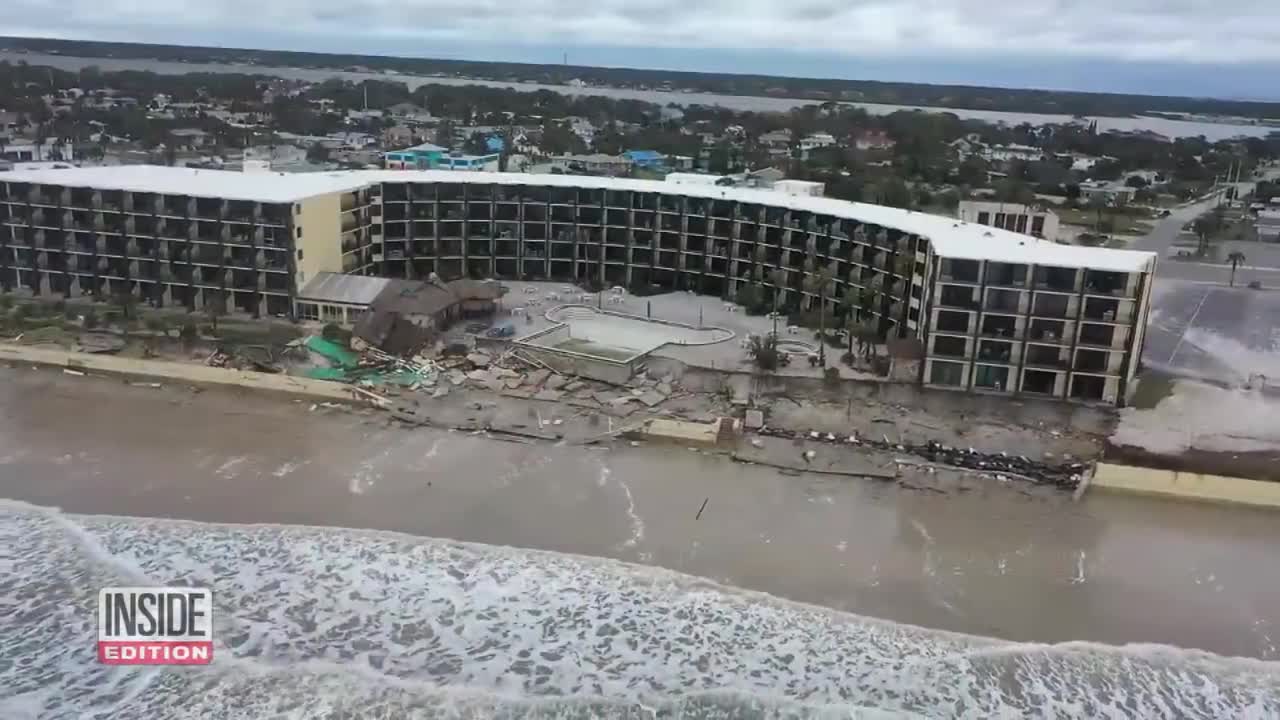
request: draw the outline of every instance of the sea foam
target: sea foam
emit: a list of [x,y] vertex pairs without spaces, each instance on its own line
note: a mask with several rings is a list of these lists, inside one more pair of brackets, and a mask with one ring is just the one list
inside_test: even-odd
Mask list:
[[[1025,645],[936,631],[798,604],[664,570],[607,560],[364,531],[307,527],[217,525],[178,521],[71,515],[15,503],[0,504],[0,717],[559,718],[925,717],[1266,718],[1280,716],[1280,665],[1160,646]],[[204,585],[215,591],[215,664],[201,668],[110,668],[95,663],[95,592],[103,585],[137,582]]]

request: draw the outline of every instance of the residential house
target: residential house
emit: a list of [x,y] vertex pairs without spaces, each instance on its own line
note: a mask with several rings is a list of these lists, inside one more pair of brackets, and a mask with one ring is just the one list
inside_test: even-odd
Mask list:
[[440,159],[449,153],[449,149],[432,143],[424,143],[399,150],[384,153],[384,164],[387,169],[420,170],[432,169],[438,166]]
[[384,128],[381,134],[382,141],[385,145],[392,146],[402,146],[410,144],[414,141],[414,134],[412,129],[405,126],[398,125],[390,127]]
[[869,129],[860,131],[855,135],[854,145],[856,149],[865,151],[868,150],[890,150],[895,147],[896,143],[884,130]]
[[986,149],[982,156],[989,161],[1000,162],[1018,160],[1031,162],[1041,160],[1044,155],[1043,151],[1036,147],[1018,144],[1010,144],[1008,145],[997,145]]
[[771,189],[776,192],[780,192],[788,195],[799,196],[822,197],[824,194],[825,187],[824,183],[799,180],[779,180],[774,182]]
[[360,110],[348,110],[346,116],[348,122],[359,122],[369,120],[377,120],[382,119],[384,115],[384,111],[380,109],[362,109]]
[[557,168],[563,171],[609,176],[625,176],[629,175],[633,166],[632,160],[623,154],[617,156],[600,153],[583,155],[564,155],[551,158],[551,168]]
[[1258,240],[1264,242],[1280,242],[1280,210],[1260,210],[1257,214],[1255,222],[1255,229]]
[[835,138],[830,133],[822,132],[807,135],[799,140],[799,148],[802,154],[806,154],[810,151],[817,148],[833,146],[837,144]]
[[652,150],[630,150],[623,153],[631,162],[635,168],[657,169],[665,166],[666,158],[663,154]]
[[1137,189],[1128,186],[1122,181],[1113,181],[1091,180],[1080,184],[1081,197],[1087,202],[1094,202],[1100,200],[1109,206],[1120,206],[1130,204]]
[[169,134],[173,140],[175,147],[193,149],[193,150],[202,148],[211,143],[210,133],[198,128],[180,128],[171,130]]
[[762,134],[757,139],[758,143],[766,147],[775,148],[786,148],[790,146],[792,138],[792,134],[788,131],[782,130]]

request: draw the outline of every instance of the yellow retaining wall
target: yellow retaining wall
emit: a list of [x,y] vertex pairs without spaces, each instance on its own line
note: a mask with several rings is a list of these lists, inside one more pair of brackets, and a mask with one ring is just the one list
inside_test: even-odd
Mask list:
[[1103,463],[1099,463],[1090,486],[1113,491],[1172,497],[1192,500],[1218,502],[1280,508],[1280,483],[1223,476],[1171,471]]
[[82,372],[140,378],[205,387],[220,386],[242,388],[246,390],[277,393],[328,401],[350,403],[354,401],[350,387],[340,383],[285,375],[233,370],[199,365],[164,361],[135,359],[102,354],[81,353],[62,350],[0,344],[0,361],[67,368]]

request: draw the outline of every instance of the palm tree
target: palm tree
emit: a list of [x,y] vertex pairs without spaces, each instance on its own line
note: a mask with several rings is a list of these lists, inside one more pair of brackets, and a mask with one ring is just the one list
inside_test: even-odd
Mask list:
[[[834,290],[835,265],[829,265],[814,272],[810,272],[806,277],[804,283],[805,291],[818,295],[819,327],[820,340],[819,347],[819,361],[825,368],[825,350],[826,342],[825,329],[826,299]],[[807,266],[812,267],[811,261],[806,261]]]
[[1232,252],[1227,257],[1227,261],[1231,264],[1230,286],[1234,287],[1234,280],[1236,272],[1238,266],[1246,262],[1247,260],[1246,256],[1241,252],[1237,250]]
[[787,272],[780,268],[776,268],[768,273],[769,282],[774,286],[772,301],[773,325],[773,334],[777,336],[777,317],[782,294],[786,287],[787,277]]

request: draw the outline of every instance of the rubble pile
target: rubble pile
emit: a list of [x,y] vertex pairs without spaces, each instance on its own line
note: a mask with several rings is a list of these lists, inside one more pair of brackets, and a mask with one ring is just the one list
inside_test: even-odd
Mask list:
[[1078,487],[1087,470],[1086,464],[1078,462],[1052,464],[1030,459],[1024,456],[984,452],[971,448],[956,448],[932,440],[921,444],[891,442],[887,437],[879,440],[812,431],[797,431],[765,426],[758,431],[761,435],[823,443],[864,446],[883,451],[909,453],[936,463],[986,473],[1001,481],[1013,478],[1026,480],[1036,484],[1072,490]]

